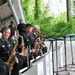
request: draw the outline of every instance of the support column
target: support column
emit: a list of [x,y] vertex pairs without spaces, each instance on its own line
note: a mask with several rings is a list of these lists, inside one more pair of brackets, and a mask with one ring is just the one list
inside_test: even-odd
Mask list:
[[12,12],[16,22],[16,24],[19,24],[19,20],[16,13],[14,8],[13,5],[13,1],[11,0],[7,0],[10,8]]

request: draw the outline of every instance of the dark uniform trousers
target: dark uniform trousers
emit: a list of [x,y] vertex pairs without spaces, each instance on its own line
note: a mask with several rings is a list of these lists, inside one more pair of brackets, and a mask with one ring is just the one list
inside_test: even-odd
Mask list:
[[11,75],[19,75],[19,70],[22,69],[23,64],[23,60],[20,58],[18,58],[19,62],[20,63],[16,63],[14,66],[14,70],[13,68]]
[[27,57],[25,56],[17,55],[17,57],[21,59],[23,61],[23,65],[22,68],[27,67]]
[[9,75],[9,68],[8,64],[4,63],[4,62],[1,58],[0,60],[0,75]]
[[6,67],[4,65],[0,65],[0,75],[5,75],[6,73]]
[[[0,57],[3,61],[3,65],[2,70],[3,72],[3,69],[6,70],[5,73],[5,75],[9,75],[9,68],[8,64],[5,63],[5,61],[6,63],[9,57],[9,55],[12,49],[13,49],[13,45],[12,44],[9,40],[5,41],[4,39],[0,39]],[[23,64],[23,60],[22,59],[18,57],[19,63],[15,63],[15,64],[11,73],[11,75],[19,75],[19,70],[22,69]],[[0,75],[4,75],[2,74],[0,74]]]

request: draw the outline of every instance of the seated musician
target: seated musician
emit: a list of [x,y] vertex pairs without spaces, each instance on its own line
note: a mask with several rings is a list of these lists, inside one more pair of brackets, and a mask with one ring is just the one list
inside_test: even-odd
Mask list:
[[31,50],[32,50],[31,42],[30,35],[32,32],[33,28],[31,24],[26,24],[25,28],[25,32],[22,32],[20,35],[23,37],[24,41],[24,46],[29,52],[28,51],[29,55],[29,60],[33,59],[32,58]]
[[[34,37],[33,43],[34,48],[36,45],[35,45],[36,44],[41,45],[42,45],[42,54],[46,53],[47,52],[47,48],[44,43],[44,39],[41,43],[41,37],[42,37],[40,33],[40,27],[37,25],[36,24],[33,28],[33,32],[31,36],[33,39]],[[37,56],[35,53],[35,58]],[[34,44],[34,42],[37,42],[35,44]]]
[[12,28],[17,29],[14,21],[12,20],[11,22],[10,20],[10,24],[9,26],[12,30]]
[[[30,34],[31,35],[33,30],[33,26],[30,24],[26,24],[25,27],[25,32],[22,32],[20,35],[23,37],[24,41],[24,46],[28,52],[27,53],[27,64],[28,62],[30,67],[30,60],[32,60],[34,56],[33,57],[34,52],[33,51],[33,47],[32,42],[34,38],[31,38]],[[28,61],[29,59],[29,63]]]
[[[2,31],[2,38],[0,40],[0,57],[3,62],[6,63],[5,67],[7,71],[5,72],[8,72],[4,75],[9,75],[9,68],[11,67],[8,67],[9,65],[7,61],[8,61],[10,54],[12,51],[14,47],[13,46],[13,45],[9,39],[9,38],[11,34],[11,29],[7,27],[3,27],[1,31]],[[19,63],[15,63],[15,66],[14,64],[13,68],[11,72],[11,75],[18,75],[20,69],[22,69],[23,63],[22,59],[18,58]],[[13,53],[14,55],[15,57],[15,53]],[[3,74],[2,73],[2,75],[3,75]]]
[[17,34],[17,30],[13,28],[11,30],[11,34],[10,39],[12,42],[14,46],[18,40],[18,45],[16,51],[16,55],[17,57],[22,59],[23,61],[23,67],[21,68],[27,67],[27,59],[25,55],[23,54],[21,45],[21,41],[19,41],[20,37],[21,36]]

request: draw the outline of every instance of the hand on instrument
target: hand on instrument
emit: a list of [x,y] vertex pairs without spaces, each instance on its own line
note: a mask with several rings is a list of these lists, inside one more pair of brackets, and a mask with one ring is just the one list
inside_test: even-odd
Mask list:
[[13,58],[16,54],[16,53],[15,51],[13,54]]
[[33,49],[32,52],[35,53],[36,53],[36,49]]
[[24,56],[24,53],[22,52],[20,53],[19,54],[19,55]]

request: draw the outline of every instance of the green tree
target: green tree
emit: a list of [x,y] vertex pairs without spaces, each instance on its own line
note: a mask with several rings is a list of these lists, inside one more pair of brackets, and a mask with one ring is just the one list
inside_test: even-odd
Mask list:
[[[35,24],[39,25],[41,29],[41,33],[47,35],[45,36],[56,35],[64,35],[68,34],[73,33],[75,32],[75,21],[73,18],[71,21],[71,17],[73,16],[70,15],[71,9],[67,8],[70,10],[68,11],[67,9],[67,20],[68,18],[69,22],[67,22],[66,17],[66,12],[64,13],[60,13],[60,15],[55,18],[54,15],[50,15],[49,3],[49,1],[45,7],[45,2],[42,1],[44,0],[22,0],[22,5],[24,10],[25,18],[26,16],[27,23],[31,23],[34,27]],[[72,1],[70,0],[65,0],[68,1]],[[69,6],[71,6],[70,4]],[[69,2],[68,3],[69,5]]]

